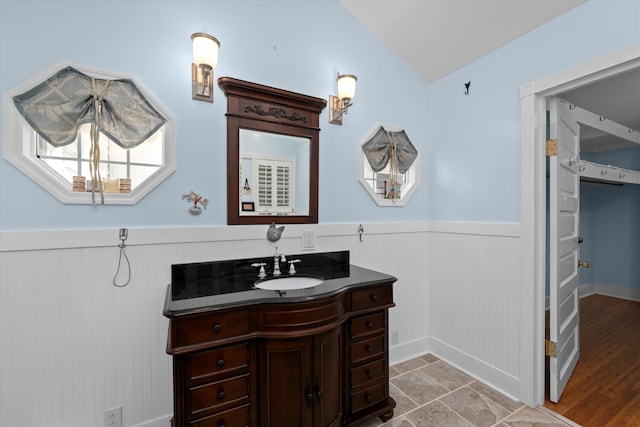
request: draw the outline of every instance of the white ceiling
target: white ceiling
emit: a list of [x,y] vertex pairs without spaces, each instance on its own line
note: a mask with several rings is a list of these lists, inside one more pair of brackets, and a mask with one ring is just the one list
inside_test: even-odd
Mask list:
[[[497,49],[529,31],[582,4],[585,0],[364,0],[340,0],[341,4],[355,16],[358,20],[418,73],[426,82],[430,83]],[[640,69],[563,94],[562,98],[587,110],[634,129],[640,129]],[[635,146],[590,129],[584,129],[583,149],[594,151]]]
[[430,83],[496,49],[552,19],[585,2],[584,0],[380,0],[340,0],[341,4],[363,24],[419,73],[426,82]]

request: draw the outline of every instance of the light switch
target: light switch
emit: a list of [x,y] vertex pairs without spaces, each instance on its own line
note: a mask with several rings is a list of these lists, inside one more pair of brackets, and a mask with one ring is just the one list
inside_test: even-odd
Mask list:
[[304,230],[303,232],[302,243],[302,249],[315,249],[316,239],[314,230]]

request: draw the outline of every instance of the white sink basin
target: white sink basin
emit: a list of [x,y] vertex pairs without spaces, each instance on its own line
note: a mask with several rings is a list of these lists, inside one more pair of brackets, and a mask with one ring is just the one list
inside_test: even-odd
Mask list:
[[285,276],[260,282],[254,285],[257,288],[268,290],[287,291],[285,290],[304,289],[314,287],[324,282],[324,280],[322,279],[312,277],[292,276]]

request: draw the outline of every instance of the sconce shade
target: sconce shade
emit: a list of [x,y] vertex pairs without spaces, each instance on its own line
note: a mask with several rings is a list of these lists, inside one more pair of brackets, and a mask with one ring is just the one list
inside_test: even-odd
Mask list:
[[214,37],[205,33],[195,33],[191,36],[193,47],[193,53],[194,63],[199,64],[207,64],[212,68],[216,68],[218,57],[218,50],[220,46],[220,42]]
[[355,91],[357,79],[356,75],[348,74],[344,74],[337,77],[338,91],[338,98],[341,100],[346,98],[349,99],[353,99],[355,95]]
[[355,91],[357,79],[356,75],[348,74],[341,74],[336,78],[338,89],[337,96],[331,95],[329,97],[329,103],[330,107],[329,114],[329,123],[342,125],[343,115],[347,113],[349,107],[353,105],[351,101],[355,95]]

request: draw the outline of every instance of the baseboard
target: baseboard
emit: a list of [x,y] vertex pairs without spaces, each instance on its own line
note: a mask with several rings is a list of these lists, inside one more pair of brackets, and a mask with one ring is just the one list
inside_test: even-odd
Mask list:
[[520,379],[492,366],[441,341],[436,338],[431,337],[429,340],[429,352],[443,360],[500,392],[513,399],[519,401],[518,395],[520,384]]
[[[596,294],[634,301],[640,301],[640,289],[629,288],[615,285],[605,284],[592,284],[580,287],[580,297],[592,294]],[[583,295],[583,287],[585,292],[590,292]]]
[[[623,299],[640,302],[640,289],[635,289],[623,287],[615,285],[601,284],[586,284],[578,286],[579,298],[581,298],[595,294],[613,297]],[[545,310],[549,310],[550,306],[550,299],[548,295],[545,299]]]
[[171,422],[172,414],[163,417],[148,421],[146,421],[142,423],[135,426],[133,427],[169,427],[171,426]]
[[389,352],[389,364],[394,365],[423,355],[428,353],[428,338],[421,338],[413,341],[390,347]]

